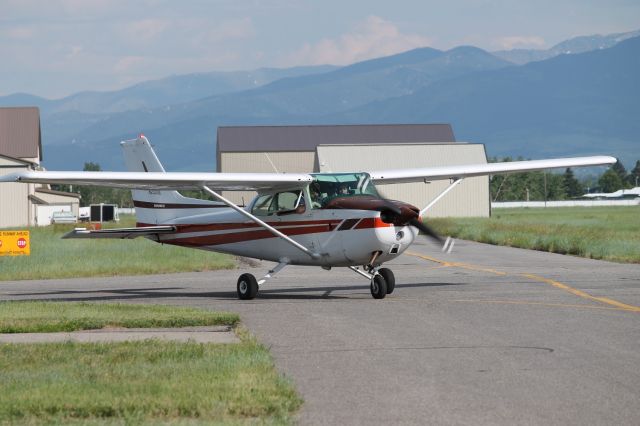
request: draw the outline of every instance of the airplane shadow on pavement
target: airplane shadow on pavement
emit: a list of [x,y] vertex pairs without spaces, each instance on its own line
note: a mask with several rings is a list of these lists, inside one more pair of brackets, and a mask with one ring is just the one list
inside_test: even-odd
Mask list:
[[[237,299],[237,294],[235,290],[223,291],[186,291],[181,287],[152,287],[148,288],[134,288],[83,290],[65,290],[44,292],[12,293],[7,296],[19,298],[14,300],[78,301],[109,301],[182,298],[205,298],[225,300]],[[260,299],[273,300],[277,299],[286,300],[303,300],[352,299],[354,294],[336,295],[332,292],[362,290],[368,292],[368,285],[355,285],[324,287],[309,287],[265,288],[260,290],[259,294],[255,300],[259,301]],[[461,283],[411,283],[409,284],[396,284],[396,289],[423,287],[458,286],[467,284]],[[34,296],[27,299],[23,298],[27,296]]]

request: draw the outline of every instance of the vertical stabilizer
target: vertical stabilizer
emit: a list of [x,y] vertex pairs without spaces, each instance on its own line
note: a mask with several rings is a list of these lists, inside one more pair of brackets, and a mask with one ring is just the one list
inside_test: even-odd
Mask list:
[[[141,224],[159,224],[168,223],[180,217],[210,212],[210,208],[223,207],[223,203],[185,197],[177,191],[170,191],[132,190],[132,196],[136,213],[137,222]],[[126,166],[129,171],[142,172],[166,172],[148,140],[143,134],[136,139],[121,141]]]

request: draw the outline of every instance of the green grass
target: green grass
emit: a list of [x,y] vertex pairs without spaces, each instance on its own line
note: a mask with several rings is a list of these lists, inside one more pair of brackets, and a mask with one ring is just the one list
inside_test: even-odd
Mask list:
[[[235,264],[233,257],[222,254],[168,245],[163,245],[141,238],[133,240],[92,239],[60,239],[62,235],[79,225],[54,225],[45,227],[30,227],[31,256],[0,256],[0,280],[46,279],[97,276],[130,275],[199,271],[233,268]],[[126,227],[135,226],[135,218],[129,215],[116,224],[110,224],[109,227]]]
[[0,333],[66,332],[109,327],[141,328],[158,327],[182,327],[193,326],[226,325],[235,326],[239,321],[239,316],[234,313],[206,311],[192,308],[157,305],[144,306],[129,304],[98,304],[79,302],[47,302],[31,301],[19,302],[0,302]]
[[[258,423],[275,424],[292,423],[291,417],[302,402],[289,381],[276,372],[269,351],[240,329],[241,343],[224,345],[168,342],[156,340],[107,344],[58,343],[52,344],[0,344],[0,424],[209,424],[213,423],[234,424]],[[219,321],[213,313],[191,309],[138,305],[133,306],[71,303],[8,302],[0,304],[0,328],[13,327],[15,314],[29,328],[49,330],[67,329],[64,321],[57,321],[58,315],[81,328],[93,328],[101,323],[133,326],[162,324],[186,325]],[[231,317],[234,324],[238,317]]]
[[493,209],[492,218],[456,218],[430,219],[429,223],[442,234],[491,244],[504,245],[620,262],[640,263],[640,207],[632,206],[613,206],[607,207],[528,208],[508,209]]
[[145,423],[152,424],[190,420],[196,423],[225,422],[236,423],[260,420],[284,423],[302,403],[290,383],[276,372],[271,356],[265,348],[253,342],[224,345],[152,341],[109,344],[79,344],[75,343],[2,345],[0,351],[0,423],[68,423],[74,420],[84,423]]

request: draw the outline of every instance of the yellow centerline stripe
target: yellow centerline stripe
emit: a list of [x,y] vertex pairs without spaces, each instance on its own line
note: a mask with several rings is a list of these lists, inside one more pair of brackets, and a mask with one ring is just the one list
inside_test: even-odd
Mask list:
[[457,262],[449,262],[412,252],[407,251],[406,254],[426,260],[438,263],[442,265],[442,267],[455,267],[477,271],[492,273],[496,275],[504,276],[508,273],[501,271],[497,270],[469,264]]
[[[606,297],[599,297],[593,296],[583,291],[576,289],[565,284],[554,280],[545,278],[534,274],[518,274],[521,276],[530,279],[534,281],[546,283],[582,298],[610,305],[622,310],[636,312],[640,312],[640,307],[635,306],[622,303]],[[412,252],[406,251],[405,253],[411,256],[417,257],[429,261],[438,263],[446,267],[455,267],[477,271],[493,273],[494,274],[504,276],[509,275],[505,272],[493,269],[459,262],[448,262],[428,256]]]
[[596,297],[557,281],[532,274],[519,274],[522,276],[532,280],[549,284],[555,287],[566,291],[580,297],[587,299],[611,305],[629,311],[640,312],[640,307],[635,306],[622,303],[612,299],[604,297]]
[[485,303],[506,304],[529,305],[549,306],[560,307],[586,309],[611,310],[617,311],[621,310],[620,308],[603,306],[585,305],[568,304],[558,303],[534,302],[523,301],[509,300],[483,300],[478,299],[474,300],[453,300],[453,302],[472,303]]

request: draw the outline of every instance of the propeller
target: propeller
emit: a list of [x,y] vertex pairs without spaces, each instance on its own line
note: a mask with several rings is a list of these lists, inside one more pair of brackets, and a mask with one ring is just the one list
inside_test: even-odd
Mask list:
[[423,222],[416,217],[410,220],[409,220],[408,224],[417,228],[424,234],[434,239],[440,243],[440,244],[444,244],[445,240],[432,228],[428,226]]
[[426,236],[436,241],[443,246],[442,250],[450,252],[453,246],[453,240],[449,237],[445,240],[433,229],[421,221],[419,215],[419,209],[405,202],[391,200],[383,196],[378,189],[378,196],[368,195],[363,195],[356,197],[336,197],[327,202],[324,208],[339,209],[353,209],[374,210],[380,212],[380,218],[383,222],[399,226],[409,225],[415,227]]
[[400,225],[409,224],[419,229],[424,234],[442,244],[444,243],[443,238],[433,229],[419,219],[419,214],[416,208],[405,203],[402,203],[402,208],[395,202],[385,197],[378,189],[383,204],[381,207],[381,219],[388,223],[393,223]]
[[442,246],[442,251],[446,251],[450,253],[453,247],[453,240],[450,236],[444,239],[432,228],[419,219],[419,214],[414,207],[407,205],[401,208],[394,202],[382,194],[378,187],[378,192],[383,202],[383,208],[381,211],[381,219],[386,222],[391,223],[396,223],[399,219],[401,223],[396,224],[408,224],[415,227],[426,236],[433,239]]

